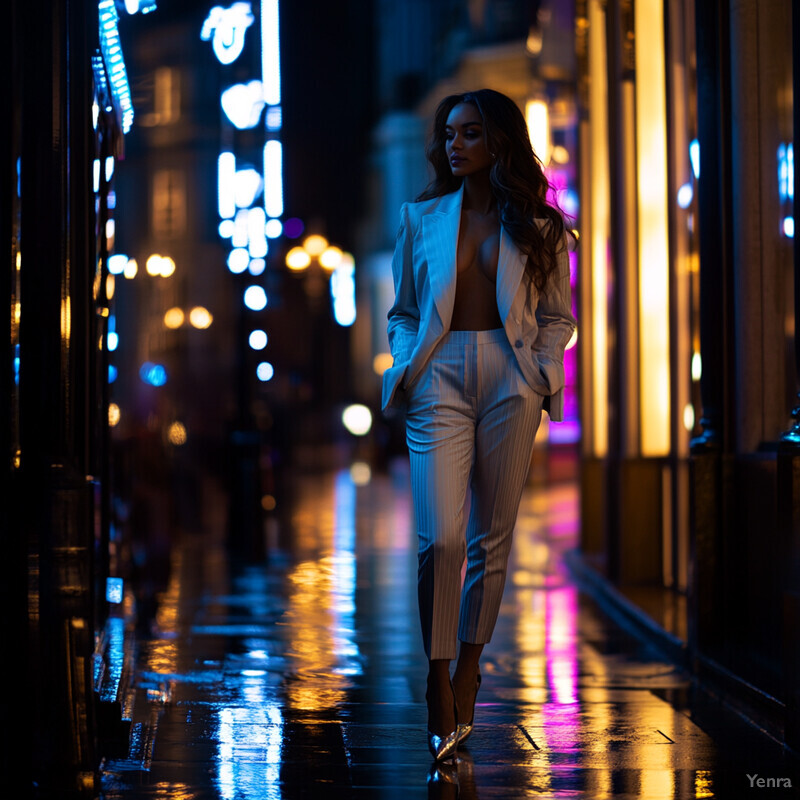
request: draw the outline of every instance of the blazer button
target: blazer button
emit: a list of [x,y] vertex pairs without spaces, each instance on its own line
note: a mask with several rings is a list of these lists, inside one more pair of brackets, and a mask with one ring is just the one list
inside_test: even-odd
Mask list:
[[522,348],[523,346],[523,341],[518,339],[518,340],[515,341],[515,347],[518,348]]

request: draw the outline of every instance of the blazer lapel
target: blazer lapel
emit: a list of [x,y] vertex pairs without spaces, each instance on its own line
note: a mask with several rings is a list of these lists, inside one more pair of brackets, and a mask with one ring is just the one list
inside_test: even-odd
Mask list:
[[496,290],[497,304],[501,319],[505,323],[511,308],[518,289],[523,276],[526,259],[524,255],[517,247],[507,232],[501,225],[500,246]]
[[455,296],[457,247],[463,192],[463,187],[456,192],[443,197],[436,211],[423,217],[423,238],[428,264],[428,277],[435,305],[445,331],[449,328]]

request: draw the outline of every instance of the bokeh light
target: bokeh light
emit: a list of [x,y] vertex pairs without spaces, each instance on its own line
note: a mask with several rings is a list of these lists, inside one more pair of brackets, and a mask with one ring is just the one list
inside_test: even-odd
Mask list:
[[358,436],[366,435],[370,431],[372,424],[372,413],[364,404],[352,404],[345,409],[342,415],[342,421],[346,429],[352,434]]
[[249,336],[249,344],[252,349],[257,350],[262,350],[267,346],[268,338],[266,332],[260,329],[256,329],[251,332]]
[[189,313],[189,321],[192,326],[197,329],[206,329],[210,327],[213,321],[213,316],[204,306],[196,306],[191,309]]
[[325,251],[328,246],[328,242],[323,236],[316,234],[312,234],[305,239],[303,243],[303,248],[307,253],[313,257],[319,256]]
[[181,446],[185,444],[188,437],[186,427],[180,421],[174,421],[169,427],[167,431],[167,438],[170,444],[177,446]]
[[179,328],[183,325],[185,317],[183,310],[177,307],[173,307],[166,311],[164,317],[164,323],[167,328],[171,329],[175,329]]
[[244,293],[244,302],[247,307],[248,308],[254,311],[259,311],[264,309],[267,304],[267,296],[263,287],[256,285],[248,286]]

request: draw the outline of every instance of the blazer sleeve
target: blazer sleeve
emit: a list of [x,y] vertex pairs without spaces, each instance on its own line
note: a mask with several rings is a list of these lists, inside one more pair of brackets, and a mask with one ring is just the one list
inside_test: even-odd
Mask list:
[[536,314],[538,329],[538,336],[532,347],[542,373],[551,391],[549,411],[552,420],[560,422],[563,418],[563,392],[565,381],[563,361],[565,348],[577,327],[577,323],[571,311],[570,268],[566,238],[557,257],[557,267],[539,298]]
[[401,223],[397,235],[392,264],[392,269],[395,292],[395,301],[388,313],[388,321],[387,330],[390,348],[395,364],[408,360],[415,345],[420,321],[420,314],[416,292],[413,265],[413,243],[414,236],[406,202],[401,209]]

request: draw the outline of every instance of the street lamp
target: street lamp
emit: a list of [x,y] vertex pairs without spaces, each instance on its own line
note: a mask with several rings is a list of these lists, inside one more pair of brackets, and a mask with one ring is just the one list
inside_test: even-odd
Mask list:
[[[324,293],[326,280],[330,278],[330,284],[334,316],[339,325],[350,326],[355,321],[355,301],[354,260],[352,255],[329,243],[326,238],[318,234],[312,234],[303,241],[302,246],[293,247],[288,251],[285,261],[287,268],[294,273],[303,273],[305,277],[304,289],[308,297],[315,301]],[[311,268],[316,264],[318,269]]]

